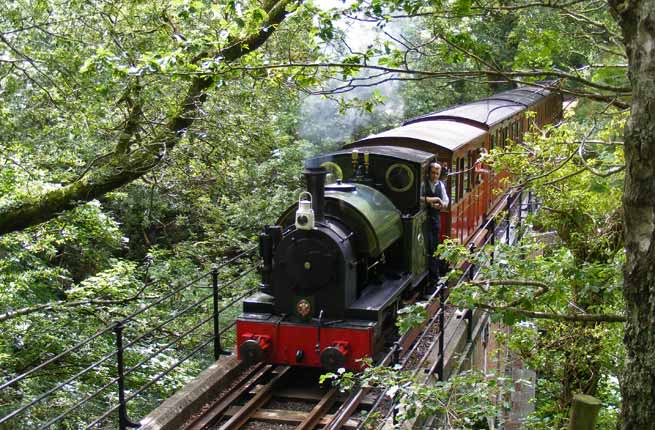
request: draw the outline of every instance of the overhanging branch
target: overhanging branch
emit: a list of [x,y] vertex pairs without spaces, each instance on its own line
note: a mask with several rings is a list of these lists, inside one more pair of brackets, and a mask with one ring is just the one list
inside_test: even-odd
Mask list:
[[[119,151],[99,169],[77,181],[63,187],[0,209],[0,234],[16,231],[50,220],[62,212],[73,208],[84,202],[90,201],[131,182],[145,174],[158,164],[162,157],[178,143],[195,120],[196,114],[207,98],[206,90],[213,84],[214,78],[209,75],[198,75],[193,77],[184,98],[176,112],[154,136],[151,142],[132,152]],[[259,31],[244,39],[239,40],[220,50],[207,51],[194,58],[195,62],[212,57],[221,56],[226,63],[232,62],[262,46],[286,16],[286,8],[294,0],[280,0],[264,6],[268,15],[267,21],[262,24]],[[132,117],[134,121],[127,120],[117,146],[120,150],[127,144],[139,125],[136,120],[140,115],[140,106]]]
[[529,318],[542,319],[547,319],[559,321],[578,322],[595,322],[618,323],[624,323],[626,319],[625,315],[605,314],[568,314],[550,313],[525,310],[517,307],[501,306],[496,306],[483,303],[475,303],[474,306],[480,308],[500,312],[512,312]]

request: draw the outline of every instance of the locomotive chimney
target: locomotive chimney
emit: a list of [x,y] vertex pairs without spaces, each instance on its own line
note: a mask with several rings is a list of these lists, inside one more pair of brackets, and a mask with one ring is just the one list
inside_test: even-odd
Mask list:
[[314,217],[316,222],[324,222],[324,215],[325,199],[324,195],[325,191],[325,179],[328,171],[322,167],[314,168],[310,167],[306,167],[303,173],[307,183],[307,190],[312,196],[312,204],[314,212]]

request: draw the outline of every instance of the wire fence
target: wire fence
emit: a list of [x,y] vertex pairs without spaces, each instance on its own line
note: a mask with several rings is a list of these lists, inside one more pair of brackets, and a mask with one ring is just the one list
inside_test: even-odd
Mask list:
[[[493,264],[496,243],[516,244],[525,232],[525,219],[527,215],[534,212],[538,207],[531,192],[525,191],[520,191],[514,194],[507,196],[503,210],[498,213],[496,217],[486,219],[481,228],[490,232],[478,249],[472,249],[473,252],[484,253],[489,257],[484,259],[487,265]],[[415,376],[422,370],[421,377],[426,378],[435,374],[438,380],[444,381],[446,377],[444,368],[446,343],[445,334],[446,307],[448,306],[448,290],[453,289],[462,284],[477,277],[482,268],[472,264],[468,264],[463,268],[463,272],[453,286],[449,287],[443,280],[438,280],[427,303],[439,302],[439,308],[426,324],[422,334],[436,333],[436,338],[427,350],[431,352],[433,346],[437,345],[437,356],[428,369],[421,368],[428,354],[421,358],[413,371]],[[377,394],[376,399],[364,419],[358,424],[357,430],[362,430],[369,427],[373,421],[383,422],[392,418],[396,410],[395,406],[398,400],[395,396],[389,399],[386,395],[387,390],[382,390]],[[399,347],[397,343],[379,365],[399,364]],[[473,342],[472,336],[472,319],[473,313],[470,309],[464,316],[468,320],[467,329],[467,342]],[[418,348],[422,338],[418,338],[413,347]],[[410,350],[408,356],[414,351]]]
[[233,327],[243,299],[254,292],[257,287],[252,276],[259,266],[254,247],[225,261],[182,285],[163,285],[161,296],[144,301],[140,308],[126,316],[122,316],[93,334],[66,347],[62,351],[19,374],[6,376],[0,384],[0,430],[89,429],[125,429],[140,426],[133,419],[135,414],[144,415],[158,405],[184,383],[194,377],[223,354],[229,354],[224,347],[233,345]]

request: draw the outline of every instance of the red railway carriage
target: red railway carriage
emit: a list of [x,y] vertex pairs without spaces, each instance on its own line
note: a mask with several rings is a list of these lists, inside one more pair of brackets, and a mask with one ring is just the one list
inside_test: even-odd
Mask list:
[[[543,89],[530,87],[508,91],[489,98],[409,120],[401,126],[346,145],[342,150],[312,158],[305,162],[308,198],[290,207],[273,227],[268,225],[260,237],[260,252],[263,259],[261,291],[244,301],[243,313],[237,320],[237,340],[239,357],[244,360],[313,367],[359,369],[361,358],[381,356],[385,347],[397,337],[396,312],[402,303],[413,300],[429,287],[428,252],[425,239],[428,226],[425,203],[420,193],[431,162],[438,160],[449,172],[446,183],[451,205],[441,213],[442,237],[457,238],[462,244],[484,239],[484,234],[478,234],[484,218],[497,205],[504,187],[503,174],[475,171],[482,151],[505,146],[509,139],[520,142],[526,130],[556,121],[561,115],[561,96]],[[329,172],[332,179],[325,183]]]
[[487,151],[499,147],[505,147],[507,141],[522,142],[524,133],[531,128],[553,123],[561,119],[562,111],[562,96],[542,88],[526,87],[497,94],[489,98],[411,119],[407,121],[400,127],[370,136],[345,146],[345,148],[365,147],[371,145],[388,145],[419,149],[436,154],[438,161],[449,173],[446,180],[450,199],[450,209],[442,213],[441,236],[458,239],[462,243],[467,243],[473,238],[484,217],[499,199],[506,187],[503,179],[507,175],[486,171],[482,173],[474,171],[483,147]]

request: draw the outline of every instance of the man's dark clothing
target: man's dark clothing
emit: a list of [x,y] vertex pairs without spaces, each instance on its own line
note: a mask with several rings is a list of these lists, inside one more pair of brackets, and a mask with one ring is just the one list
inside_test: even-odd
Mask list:
[[[429,205],[427,205],[427,215],[428,219],[426,237],[428,257],[430,271],[433,276],[438,277],[439,273],[438,267],[439,265],[438,261],[434,256],[434,252],[435,252],[439,242],[440,226],[440,210]],[[423,198],[428,197],[437,197],[443,200],[442,187],[441,181],[437,181],[433,192],[430,181],[425,181]]]

